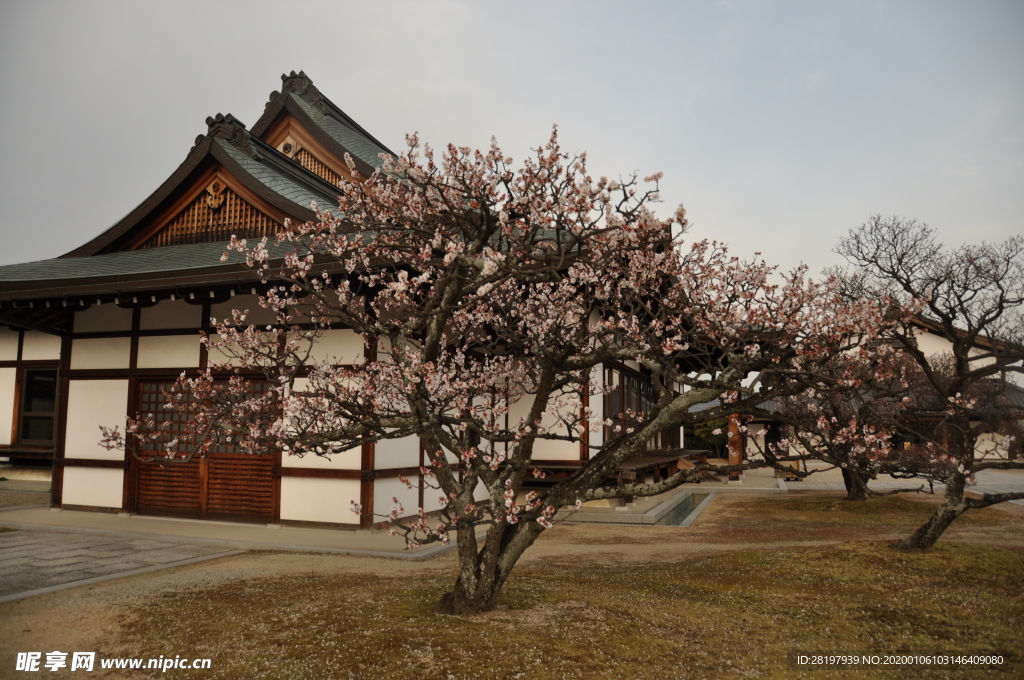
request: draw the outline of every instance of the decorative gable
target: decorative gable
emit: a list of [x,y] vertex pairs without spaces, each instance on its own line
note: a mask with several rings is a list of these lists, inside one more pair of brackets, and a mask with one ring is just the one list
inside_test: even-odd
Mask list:
[[274,219],[255,206],[228,183],[221,174],[216,174],[191,192],[183,205],[179,203],[161,219],[156,221],[155,228],[150,230],[128,249],[149,248],[185,244],[228,241],[233,234],[243,238],[259,238],[265,236],[272,236],[281,230],[283,222]]
[[267,133],[264,140],[286,156],[296,161],[304,168],[335,186],[343,179],[351,180],[352,176],[343,160],[335,156],[293,117],[285,114]]

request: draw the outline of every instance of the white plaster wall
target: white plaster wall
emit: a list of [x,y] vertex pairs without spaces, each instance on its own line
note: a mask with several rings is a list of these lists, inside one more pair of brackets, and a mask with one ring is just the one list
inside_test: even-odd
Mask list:
[[258,295],[238,295],[223,303],[211,305],[211,316],[219,321],[231,318],[233,310],[248,311],[246,318],[246,323],[259,325],[276,323],[277,317],[273,311],[260,306]]
[[[424,486],[424,501],[423,508],[425,512],[432,512],[440,509],[442,506],[439,500],[444,494],[443,490],[431,488],[428,486]],[[410,481],[418,485],[419,479],[418,475],[415,477],[410,477]],[[429,478],[425,481],[428,483],[437,483]],[[417,501],[418,499],[418,486],[417,488]],[[390,503],[385,507],[390,508]]]
[[201,326],[201,320],[202,306],[193,304],[189,304],[182,300],[164,300],[151,307],[141,309],[140,329],[145,330],[192,328],[197,329]]
[[71,369],[129,368],[131,339],[126,337],[120,338],[99,338],[77,339],[72,341]]
[[396,478],[379,478],[374,481],[374,504],[375,522],[384,521],[381,517],[375,515],[389,515],[394,504],[393,497],[398,499],[404,511],[399,516],[404,517],[416,514],[418,509],[418,477],[410,477],[409,481],[413,484],[413,488],[409,488]]
[[[69,385],[68,406],[65,445],[65,457],[116,460],[123,460],[125,453],[115,450],[106,450],[98,444],[101,438],[99,425],[110,427],[117,426],[124,432],[126,418],[128,387],[128,380],[72,380]],[[120,494],[116,505],[120,506]]]
[[419,466],[419,438],[415,436],[410,436],[391,440],[382,440],[375,443],[375,453],[374,460],[376,469],[398,468],[414,466]]
[[356,447],[337,454],[330,455],[330,460],[324,457],[306,453],[302,458],[284,453],[282,457],[282,467],[359,470],[361,466],[361,447]]
[[10,328],[0,326],[0,360],[12,361],[17,359],[17,352],[19,332],[11,330]]
[[[579,443],[570,442],[536,439],[533,450],[533,460],[579,460]],[[532,404],[532,397],[528,395],[510,406],[508,420],[510,428],[515,429],[519,427],[520,418],[526,418]],[[557,434],[567,434],[566,427],[552,414],[545,414],[542,418],[542,426]],[[575,408],[579,408],[578,404]]]
[[312,521],[351,524],[359,524],[359,516],[350,510],[352,501],[358,503],[360,496],[360,480],[282,477],[281,482],[281,520]]
[[16,368],[12,367],[0,368],[0,444],[6,445],[11,443],[11,436],[15,407],[15,400]]
[[77,333],[90,332],[123,331],[131,331],[132,309],[120,308],[116,304],[95,305],[87,309],[75,313],[74,326],[73,330]]
[[[238,366],[243,365],[241,361],[233,357],[229,359],[229,355],[217,348],[210,347],[208,353],[208,361],[211,365],[227,363],[231,366]],[[211,342],[219,342],[221,339],[220,334],[212,333],[210,337]],[[231,346],[237,348],[237,344]]]
[[980,458],[993,458],[1006,459],[1008,454],[1008,443],[1005,436],[993,433],[983,433],[978,437],[975,447],[975,455]]
[[23,344],[22,355],[22,360],[60,360],[61,340],[59,336],[33,331],[26,331]]
[[124,471],[119,469],[87,468],[67,466],[64,470],[63,477],[62,504],[115,508],[122,508],[123,480]]
[[138,368],[190,368],[199,366],[200,343],[198,335],[173,335],[171,336],[143,336],[139,338],[137,364]]
[[355,364],[362,363],[364,359],[364,343],[363,338],[352,330],[343,329],[327,331],[311,348],[311,358],[315,360],[331,359],[332,363],[341,364]]

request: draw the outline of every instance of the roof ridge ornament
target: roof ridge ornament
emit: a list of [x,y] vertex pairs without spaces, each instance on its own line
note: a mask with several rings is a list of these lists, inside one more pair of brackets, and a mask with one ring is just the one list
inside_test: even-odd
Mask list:
[[237,148],[251,158],[258,160],[262,158],[251,142],[250,135],[244,124],[230,113],[226,115],[219,113],[214,117],[208,117],[206,121],[208,128],[207,137],[223,139]]
[[312,80],[301,70],[297,73],[293,70],[288,74],[282,74],[282,93],[293,93],[300,96],[320,111],[326,115],[330,115],[328,108],[324,102],[324,98],[320,91],[313,84]]

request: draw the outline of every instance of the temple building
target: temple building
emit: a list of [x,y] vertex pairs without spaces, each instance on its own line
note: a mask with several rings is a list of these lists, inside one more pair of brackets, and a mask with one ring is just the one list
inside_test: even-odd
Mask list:
[[[138,460],[157,452],[107,450],[100,445],[100,425],[124,427],[125,417],[151,413],[164,420],[174,418],[163,406],[163,392],[181,373],[202,371],[211,360],[198,332],[211,330],[210,319],[229,317],[233,309],[249,310],[251,323],[272,323],[277,319],[257,303],[266,289],[237,256],[222,262],[229,238],[274,236],[287,220],[314,221],[316,205],[325,210],[336,204],[339,180],[353,178],[344,157],[351,156],[360,175],[370,175],[389,150],[321,93],[304,73],[290,73],[268,100],[263,114],[250,129],[230,114],[213,116],[177,170],[124,219],[86,243],[55,259],[0,267],[0,456],[16,461],[53,462],[53,506],[68,509],[314,526],[370,527],[374,511],[386,513],[396,496],[410,512],[419,507],[433,511],[436,495],[404,486],[398,476],[417,478],[423,459],[418,441],[385,441],[330,457],[254,456],[223,450],[185,464],[163,465]],[[372,351],[352,330],[330,330],[315,350],[344,364],[372,360]],[[613,397],[639,411],[644,395],[640,371],[621,365],[608,376],[624,385]],[[549,441],[535,455],[553,464],[576,465],[590,455],[585,446]],[[361,517],[350,512],[352,500],[365,508]],[[679,447],[678,436],[666,445]]]

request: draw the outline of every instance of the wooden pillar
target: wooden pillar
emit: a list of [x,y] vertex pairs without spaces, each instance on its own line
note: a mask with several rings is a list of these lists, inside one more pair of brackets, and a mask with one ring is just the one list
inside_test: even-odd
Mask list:
[[[742,417],[738,414],[733,414],[729,416],[728,434],[728,451],[729,455],[728,460],[729,465],[740,465],[743,461],[746,442],[746,438],[740,429],[742,422]],[[728,473],[730,481],[739,481],[741,473],[737,471]]]

